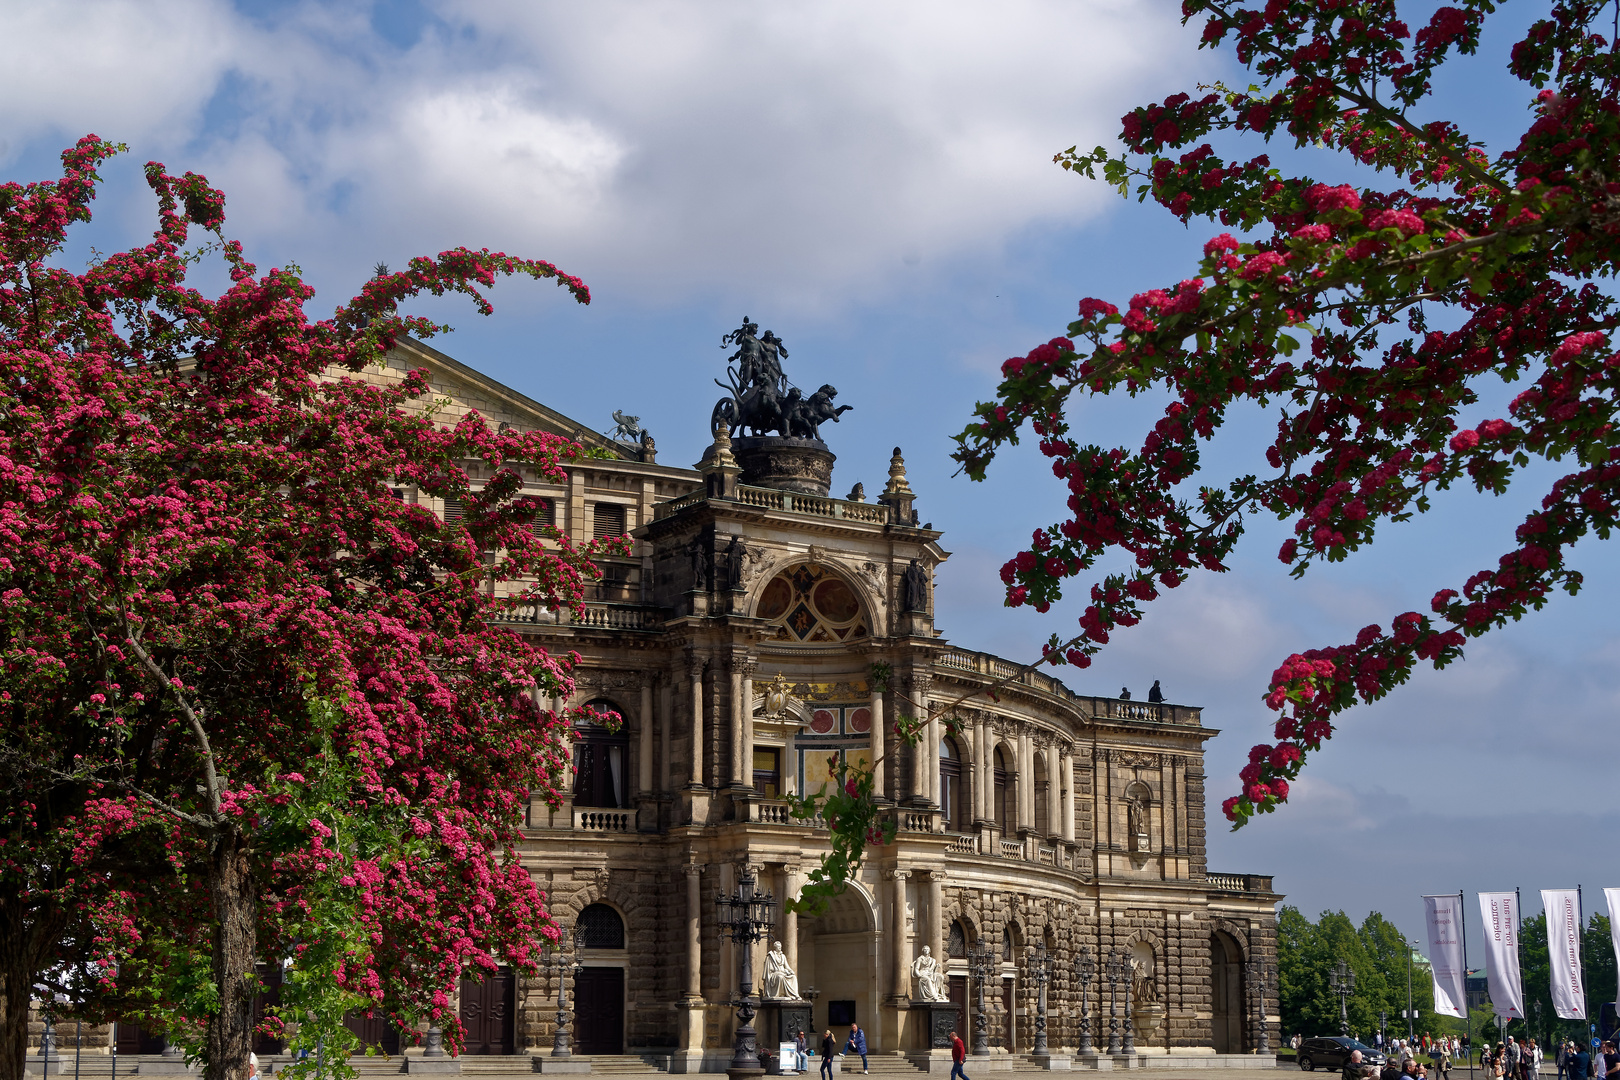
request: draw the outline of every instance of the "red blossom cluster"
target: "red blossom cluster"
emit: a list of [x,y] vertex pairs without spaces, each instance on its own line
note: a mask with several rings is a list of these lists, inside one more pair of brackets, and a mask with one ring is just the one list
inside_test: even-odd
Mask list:
[[[1620,315],[1596,281],[1616,272],[1620,240],[1620,65],[1594,3],[1558,2],[1513,50],[1510,72],[1525,82],[1533,117],[1516,147],[1489,160],[1454,123],[1407,118],[1446,57],[1473,52],[1491,4],[1482,0],[1439,8],[1413,36],[1392,3],[1273,1],[1257,8],[1218,0],[1185,0],[1186,19],[1202,19],[1205,47],[1233,41],[1259,87],[1169,98],[1126,114],[1120,131],[1127,154],[1064,152],[1062,166],[1154,200],[1185,222],[1202,216],[1241,230],[1211,237],[1194,275],[1116,304],[1088,297],[1066,336],[1006,365],[995,399],[979,404],[955,455],[975,480],[1027,424],[1067,491],[1068,514],[1002,567],[1008,603],[1046,611],[1111,548],[1131,556],[1135,568],[1094,581],[1074,640],[1049,644],[1046,659],[1083,665],[1162,588],[1174,588],[1196,569],[1223,571],[1249,514],[1266,513],[1293,524],[1278,557],[1299,576],[1317,559],[1340,560],[1374,540],[1380,526],[1429,511],[1431,493],[1461,483],[1499,494],[1533,458],[1577,462],[1518,528],[1519,547],[1457,589],[1437,592],[1429,615],[1406,611],[1343,646],[1302,652],[1279,666],[1264,699],[1280,713],[1277,747],[1257,747],[1225,812],[1237,824],[1284,801],[1306,757],[1331,736],[1338,713],[1391,692],[1420,660],[1441,668],[1457,659],[1466,640],[1541,607],[1556,588],[1575,593],[1582,581],[1563,556],[1582,535],[1609,536],[1620,494],[1620,442],[1615,433],[1620,365],[1612,340]],[[1284,129],[1297,143],[1330,147],[1392,179],[1387,187],[1284,174],[1263,155],[1230,164],[1200,139],[1212,131],[1277,138]],[[1164,390],[1172,400],[1135,450],[1088,445],[1070,434],[1070,396]],[[1264,473],[1215,482],[1201,476],[1201,450],[1237,403],[1265,406],[1278,418]],[[1528,382],[1504,418],[1469,418],[1482,379]]]
[[[577,547],[555,530],[534,526],[541,501],[522,492],[526,481],[562,482],[579,446],[550,434],[495,428],[474,412],[448,423],[434,417],[428,376],[378,366],[402,335],[429,336],[444,328],[396,308],[416,295],[462,293],[488,313],[483,289],[512,274],[555,280],[584,304],[585,285],[544,262],[460,248],[378,276],[328,320],[305,315],[312,290],[286,268],[261,273],[222,232],[224,198],[201,177],[147,165],[159,223],[150,244],[101,257],[80,274],[61,265],[69,225],[88,220],[100,163],[118,149],[91,135],[64,154],[60,180],[0,186],[0,666],[9,798],[0,814],[0,886],[27,914],[1,930],[1,1028],[10,1033],[34,978],[63,959],[64,941],[106,975],[108,1001],[176,1004],[166,991],[129,980],[179,977],[179,955],[221,973],[204,1043],[211,1078],[239,1078],[246,1055],[253,958],[301,957],[325,929],[348,950],[336,964],[337,981],[409,1024],[431,1012],[455,1045],[460,1022],[442,1005],[464,970],[535,967],[538,949],[555,935],[541,894],[515,857],[519,828],[531,799],[559,802],[572,720],[537,703],[570,690],[573,656],[550,656],[503,624],[503,613],[522,602],[578,606],[596,555],[625,541]],[[215,299],[186,286],[189,236],[212,231],[231,286]],[[432,499],[460,500],[464,516],[447,522],[431,510]]]

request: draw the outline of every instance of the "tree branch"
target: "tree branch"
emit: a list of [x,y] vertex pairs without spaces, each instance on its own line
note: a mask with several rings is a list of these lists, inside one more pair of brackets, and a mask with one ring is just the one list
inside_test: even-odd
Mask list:
[[173,696],[189,723],[202,755],[206,781],[206,791],[211,811],[216,821],[223,817],[222,792],[215,765],[214,755],[199,711],[191,705],[177,679],[167,678],[161,668],[139,642],[138,634],[130,624],[127,616],[121,616],[126,638],[139,661]]

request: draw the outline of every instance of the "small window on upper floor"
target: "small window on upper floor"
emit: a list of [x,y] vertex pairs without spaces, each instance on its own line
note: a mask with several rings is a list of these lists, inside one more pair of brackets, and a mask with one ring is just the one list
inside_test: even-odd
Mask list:
[[539,536],[545,529],[556,527],[556,505],[555,500],[549,497],[538,497],[542,507],[537,509],[530,526],[532,532]]
[[592,508],[593,528],[593,538],[599,540],[622,536],[626,534],[626,509],[623,505],[606,503],[595,503]]

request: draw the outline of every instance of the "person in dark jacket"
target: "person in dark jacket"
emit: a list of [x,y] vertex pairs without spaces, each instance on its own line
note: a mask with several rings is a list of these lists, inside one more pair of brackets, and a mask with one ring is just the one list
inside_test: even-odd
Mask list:
[[825,1074],[831,1080],[833,1073],[832,1063],[836,1050],[836,1043],[829,1028],[824,1033],[821,1045],[822,1058],[820,1068],[820,1073]]
[[966,1049],[962,1040],[953,1029],[950,1034],[953,1065],[950,1080],[969,1080],[964,1071],[964,1065],[966,1053]]
[[1361,1050],[1352,1051],[1342,1070],[1342,1080],[1365,1080],[1373,1074],[1372,1066],[1363,1064]]

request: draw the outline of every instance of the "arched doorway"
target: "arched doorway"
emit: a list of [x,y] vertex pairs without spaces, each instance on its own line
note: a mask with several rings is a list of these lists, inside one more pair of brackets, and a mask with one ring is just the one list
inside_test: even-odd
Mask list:
[[814,986],[818,992],[812,1019],[817,1031],[843,1026],[853,1021],[868,1029],[869,1043],[878,1024],[876,982],[876,923],[870,901],[861,889],[852,885],[831,902],[826,912],[813,918],[799,917],[798,975],[801,988]]
[[1224,1054],[1245,1053],[1244,1024],[1244,994],[1242,956],[1236,941],[1224,932],[1215,931],[1210,938],[1211,966],[1211,981],[1212,1041],[1214,1052]]
[[607,904],[597,903],[584,907],[577,920],[584,968],[575,980],[573,1007],[576,1015],[575,1035],[578,1052],[582,1054],[622,1054],[624,1045],[626,938],[624,921],[617,911]]

